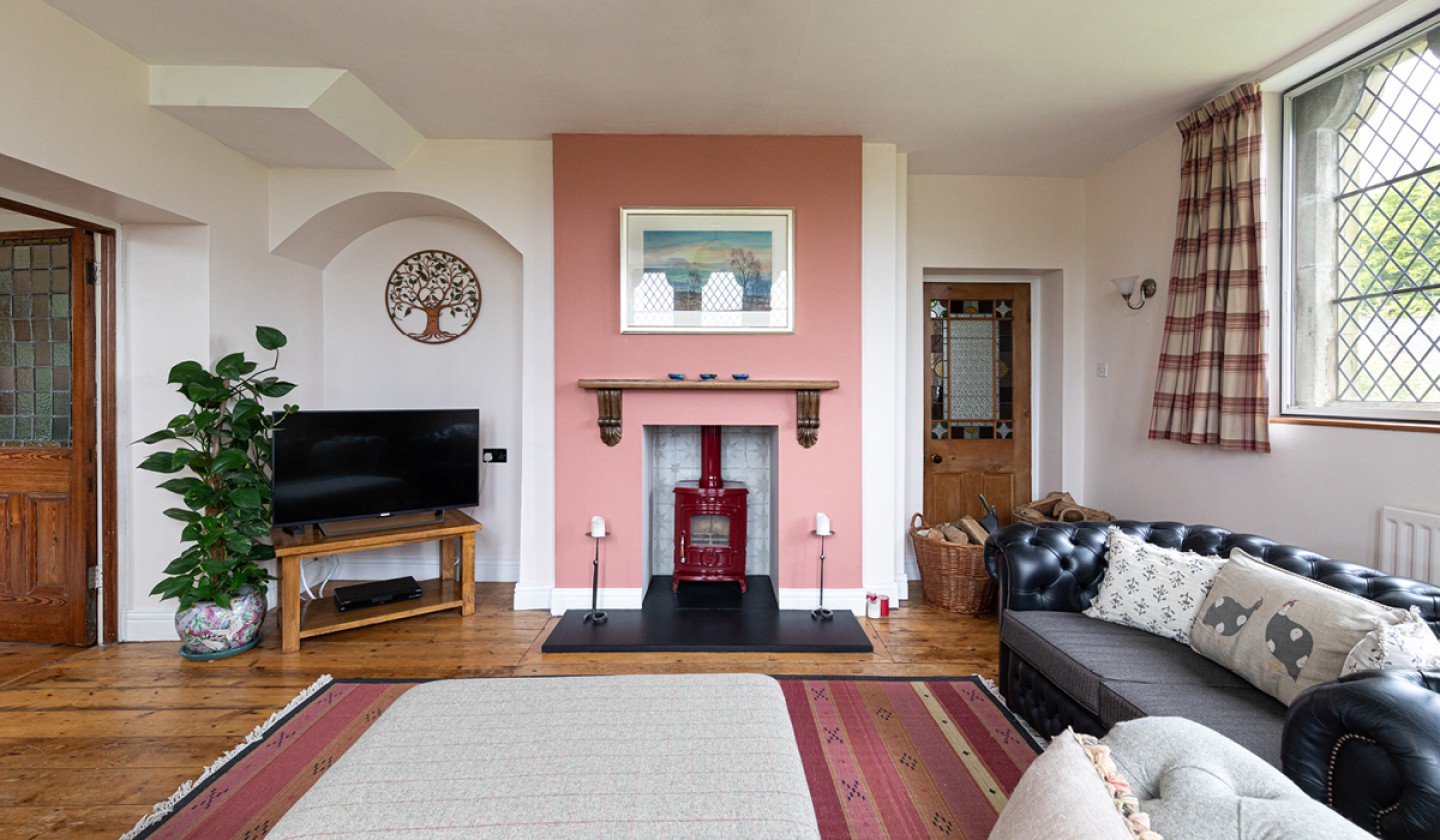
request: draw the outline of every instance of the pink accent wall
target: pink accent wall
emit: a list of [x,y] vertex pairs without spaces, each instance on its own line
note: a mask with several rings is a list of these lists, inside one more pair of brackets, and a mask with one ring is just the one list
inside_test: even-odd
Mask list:
[[[585,536],[591,515],[605,516],[612,536],[601,544],[601,588],[637,588],[642,584],[643,425],[778,425],[777,558],[780,588],[818,587],[818,540],[810,535],[817,510],[828,513],[838,536],[827,540],[826,588],[861,587],[861,239],[862,149],[860,137],[557,135],[553,138],[555,238],[556,524],[556,586],[564,588],[589,587],[594,544]],[[622,335],[619,330],[620,207],[625,206],[726,207],[792,207],[795,211],[796,332],[789,335]],[[822,393],[818,444],[806,450],[797,443],[794,392],[626,392],[623,397],[623,439],[609,448],[599,438],[596,397],[575,384],[585,378],[662,378],[669,372],[686,372],[692,380],[701,372],[749,372],[754,379],[836,379],[841,388]]]

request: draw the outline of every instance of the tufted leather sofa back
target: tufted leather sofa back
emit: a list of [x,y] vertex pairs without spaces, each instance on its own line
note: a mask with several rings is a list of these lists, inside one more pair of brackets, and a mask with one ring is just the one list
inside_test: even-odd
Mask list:
[[1226,557],[1236,547],[1270,564],[1388,606],[1403,608],[1416,607],[1431,627],[1440,635],[1440,587],[1406,578],[1390,576],[1372,568],[1331,559],[1299,547],[1283,545],[1259,536],[1231,532],[1216,526],[1122,520],[1114,522],[1053,522],[1011,525],[994,532],[984,545],[986,570],[999,582],[1001,609],[1083,612],[1096,594],[1105,566],[1105,538],[1110,525],[1155,545]]

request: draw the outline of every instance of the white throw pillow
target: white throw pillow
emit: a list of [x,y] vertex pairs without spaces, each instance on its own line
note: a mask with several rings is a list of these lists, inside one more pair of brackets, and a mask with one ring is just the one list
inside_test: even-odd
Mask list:
[[1226,561],[1222,558],[1156,546],[1129,535],[1112,526],[1107,531],[1107,567],[1096,596],[1084,614],[1095,618],[1140,629],[1188,644],[1193,621],[1221,568]]
[[1440,670],[1440,641],[1415,606],[1411,608],[1398,623],[1383,619],[1377,620],[1377,627],[1365,635],[1349,652],[1342,668],[1342,675],[1364,670],[1392,669]]

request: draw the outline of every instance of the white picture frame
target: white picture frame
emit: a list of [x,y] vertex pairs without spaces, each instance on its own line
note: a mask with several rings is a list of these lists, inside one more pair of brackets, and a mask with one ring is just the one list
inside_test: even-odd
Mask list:
[[793,333],[795,328],[794,208],[689,208],[621,207],[621,333]]

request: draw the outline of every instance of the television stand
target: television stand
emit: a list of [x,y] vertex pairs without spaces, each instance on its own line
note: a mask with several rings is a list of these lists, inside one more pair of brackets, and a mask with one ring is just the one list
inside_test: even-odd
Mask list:
[[444,522],[444,512],[437,510],[344,520],[325,522],[316,526],[325,537],[345,536],[376,531],[413,527],[421,525],[438,525]]
[[[272,534],[280,581],[279,618],[283,654],[299,651],[301,639],[458,607],[462,616],[474,614],[474,557],[475,535],[483,526],[459,510],[446,511],[440,522],[344,535],[329,536],[310,526],[298,537],[274,528]],[[332,599],[323,597],[302,605],[300,598],[300,564],[302,559],[427,542],[439,542],[440,578],[420,582],[422,597],[343,613],[337,609]],[[454,569],[459,558],[458,580]]]

